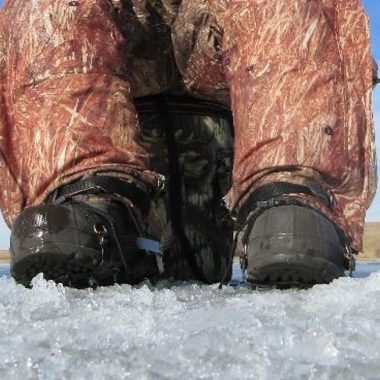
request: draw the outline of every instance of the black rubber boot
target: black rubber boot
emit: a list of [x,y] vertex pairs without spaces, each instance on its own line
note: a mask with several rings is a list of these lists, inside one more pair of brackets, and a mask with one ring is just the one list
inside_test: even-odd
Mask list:
[[276,199],[272,198],[267,202],[258,202],[263,208],[258,208],[253,212],[247,226],[243,240],[246,252],[247,281],[257,285],[266,285],[282,287],[303,286],[311,286],[315,284],[328,283],[344,274],[345,269],[349,269],[347,257],[347,249],[341,233],[332,222],[316,210],[308,207],[295,198],[280,197]]
[[[134,283],[157,273],[156,258],[141,250],[141,234],[135,210],[129,200],[139,194],[139,190],[132,184],[112,177],[92,177],[62,187],[48,203],[24,209],[13,225],[11,236],[11,273],[15,280],[27,286],[35,275],[42,272],[44,277],[65,285],[79,288],[125,282]],[[140,204],[145,194],[140,194]]]

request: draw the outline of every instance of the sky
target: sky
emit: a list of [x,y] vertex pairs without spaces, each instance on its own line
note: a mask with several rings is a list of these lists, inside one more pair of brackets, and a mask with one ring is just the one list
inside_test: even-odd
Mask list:
[[[370,18],[371,26],[373,55],[380,67],[380,0],[363,0],[364,6]],[[374,91],[373,98],[373,109],[376,134],[377,137],[376,142],[378,157],[380,157],[380,84]],[[375,198],[375,199],[367,213],[366,220],[369,221],[380,221],[380,188]],[[9,243],[9,231],[0,215],[0,249],[8,249]],[[377,168],[379,179],[380,177],[380,164],[378,158],[378,170]],[[0,0],[0,8],[2,5],[4,1]]]

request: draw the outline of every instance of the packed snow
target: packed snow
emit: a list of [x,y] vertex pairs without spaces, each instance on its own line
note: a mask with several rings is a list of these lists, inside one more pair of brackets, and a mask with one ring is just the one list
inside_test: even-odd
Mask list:
[[[218,289],[217,285],[178,284],[174,286],[164,283],[155,288],[145,285],[134,287],[126,285],[90,290],[69,289],[44,280],[40,275],[34,278],[32,290],[17,284],[9,277],[9,265],[0,266],[0,317],[2,334],[0,344],[0,379],[221,379],[380,379],[380,262],[359,263],[356,278],[342,278],[329,285],[316,286],[308,290],[280,290],[254,291],[243,285]],[[240,270],[234,268],[235,280]]]

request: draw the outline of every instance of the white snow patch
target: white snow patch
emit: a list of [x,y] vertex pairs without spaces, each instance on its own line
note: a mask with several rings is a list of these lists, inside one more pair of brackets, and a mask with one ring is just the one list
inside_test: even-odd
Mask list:
[[193,284],[152,289],[145,285],[139,288],[125,285],[89,290],[69,289],[44,280],[40,275],[35,278],[32,289],[26,289],[9,278],[9,267],[0,267],[0,326],[2,333],[0,344],[0,379],[240,379],[369,379],[378,377],[380,365],[380,264],[362,264],[358,278],[342,278],[329,285],[320,285],[308,290],[289,290],[253,291],[243,286],[218,289],[216,285],[204,286]]

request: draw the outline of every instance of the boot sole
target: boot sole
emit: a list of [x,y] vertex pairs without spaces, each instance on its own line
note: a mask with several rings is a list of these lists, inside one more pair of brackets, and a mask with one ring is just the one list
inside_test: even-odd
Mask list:
[[[12,258],[11,267],[11,273],[17,282],[29,287],[32,279],[40,273],[43,273],[45,279],[54,281],[70,287],[81,288],[91,287],[94,288],[100,285],[110,285],[116,282],[116,275],[119,271],[120,264],[113,262],[102,262],[100,256],[99,252],[83,247],[74,247],[68,244],[62,244],[58,246],[55,242],[54,248],[36,253],[26,253],[23,255],[18,255],[19,258]],[[49,245],[45,243],[45,248]]]
[[253,287],[265,287],[288,288],[292,287],[303,288],[311,287],[316,284],[327,284],[345,274],[343,269],[324,259],[318,258],[312,258],[307,255],[276,254],[272,256],[267,260],[257,263],[253,263],[253,269],[250,270],[248,281]]

